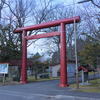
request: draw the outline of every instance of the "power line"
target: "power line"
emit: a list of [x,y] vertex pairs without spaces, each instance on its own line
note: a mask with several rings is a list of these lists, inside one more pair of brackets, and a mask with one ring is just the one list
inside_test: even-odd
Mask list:
[[79,4],[79,2],[76,3],[67,5],[63,5],[63,7],[70,6],[75,4]]

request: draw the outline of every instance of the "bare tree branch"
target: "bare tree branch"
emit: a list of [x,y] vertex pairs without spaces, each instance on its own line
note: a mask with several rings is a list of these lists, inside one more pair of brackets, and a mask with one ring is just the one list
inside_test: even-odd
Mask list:
[[100,9],[100,6],[93,1],[95,0],[91,0],[92,3]]

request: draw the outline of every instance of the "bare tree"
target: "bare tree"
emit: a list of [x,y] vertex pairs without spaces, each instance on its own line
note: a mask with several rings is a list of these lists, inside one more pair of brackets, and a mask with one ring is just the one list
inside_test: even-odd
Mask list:
[[[45,17],[43,21],[45,22],[48,21],[57,20],[65,18],[72,17],[73,16],[72,13],[72,8],[70,7],[66,7],[62,5],[58,5],[57,7],[56,5],[56,8],[52,10],[47,14],[46,19]],[[55,58],[56,56],[57,62],[60,62],[60,37],[53,37],[55,38],[51,37],[51,41],[47,44],[48,48],[47,46],[48,52],[48,53],[54,55],[52,54],[56,55]],[[72,53],[73,53],[72,43],[73,39],[73,26],[71,23],[70,25],[66,25],[66,33],[67,41],[66,42],[68,47],[70,47],[68,50],[68,59],[72,59],[73,57]],[[45,29],[45,32],[60,31],[60,27],[50,27],[52,28]],[[53,57],[54,59],[54,56]]]
[[[3,1],[5,0],[2,0],[3,4],[7,5],[10,11],[10,15],[6,15],[9,16],[13,15],[12,16],[12,24],[13,24],[17,27],[23,27],[25,24],[25,20],[26,22],[27,16],[28,18],[32,10],[32,8],[36,7],[34,6],[35,4],[35,0],[34,1],[32,0],[27,0],[29,1],[25,0],[9,0],[5,2]],[[20,51],[22,48],[22,34],[17,34],[19,35],[20,43]]]
[[[90,4],[86,3],[88,4],[83,4],[83,8],[80,7],[82,17],[81,15],[82,19],[83,26],[82,24],[83,28],[83,32],[85,33],[89,33],[87,34],[89,35],[97,39],[97,40],[100,39],[99,29],[100,31],[99,27],[100,21],[100,8],[96,6],[91,4],[90,2]],[[92,0],[91,1],[94,5],[94,2],[97,6],[97,2],[95,2]],[[100,1],[98,0],[97,0],[99,4],[100,4]]]
[[91,1],[94,5],[100,9],[100,0],[91,0]]

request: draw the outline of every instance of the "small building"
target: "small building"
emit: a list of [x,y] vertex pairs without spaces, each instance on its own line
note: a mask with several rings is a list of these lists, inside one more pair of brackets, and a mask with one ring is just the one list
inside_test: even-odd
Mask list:
[[79,66],[78,71],[80,71],[84,70],[86,72],[91,72],[95,70],[88,65],[80,65],[80,68]]
[[[17,74],[21,75],[21,70],[22,62],[22,58],[17,58],[15,59],[10,59],[5,62],[8,62],[9,64],[9,69],[8,69],[10,73],[10,70],[11,72],[11,67],[16,67]],[[27,60],[27,66],[32,66],[32,63],[34,62]],[[13,76],[12,75],[9,73],[9,76]],[[1,62],[0,64],[2,64]],[[14,72],[13,74],[15,74]],[[1,73],[1,75],[2,75],[2,74]]]
[[[79,85],[89,85],[88,80],[88,72],[90,72],[94,71],[95,72],[93,68],[92,68],[88,65],[81,65],[78,69],[79,72],[82,72],[82,83]],[[87,83],[84,82],[87,81]]]
[[[67,60],[67,76],[70,77],[75,76],[76,65],[76,61],[74,60]],[[52,67],[52,77],[58,77],[57,73],[60,69],[60,63],[57,63],[49,66]],[[78,65],[79,67],[80,63],[78,60]]]
[[[22,66],[22,58],[18,58],[14,59],[13,60],[11,59],[7,60],[7,61],[9,64],[9,66]],[[33,62],[28,60],[27,61],[27,66],[31,66]]]

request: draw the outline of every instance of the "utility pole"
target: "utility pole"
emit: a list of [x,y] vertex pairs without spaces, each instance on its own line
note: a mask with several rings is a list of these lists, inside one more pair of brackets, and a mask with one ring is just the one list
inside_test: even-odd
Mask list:
[[78,67],[77,54],[77,47],[76,34],[76,26],[75,28],[76,23],[75,18],[75,1],[73,0],[73,11],[74,23],[74,30],[75,42],[75,54],[76,66],[76,89],[79,89],[78,76]]
[[[77,56],[77,45],[76,34],[76,30],[75,23],[76,25],[75,18],[75,0],[73,0],[73,11],[74,23],[74,30],[75,42],[75,54],[76,66],[76,89],[79,89],[78,76],[78,62],[77,59],[78,61]],[[78,4],[91,1],[92,0],[86,0],[78,2]]]

